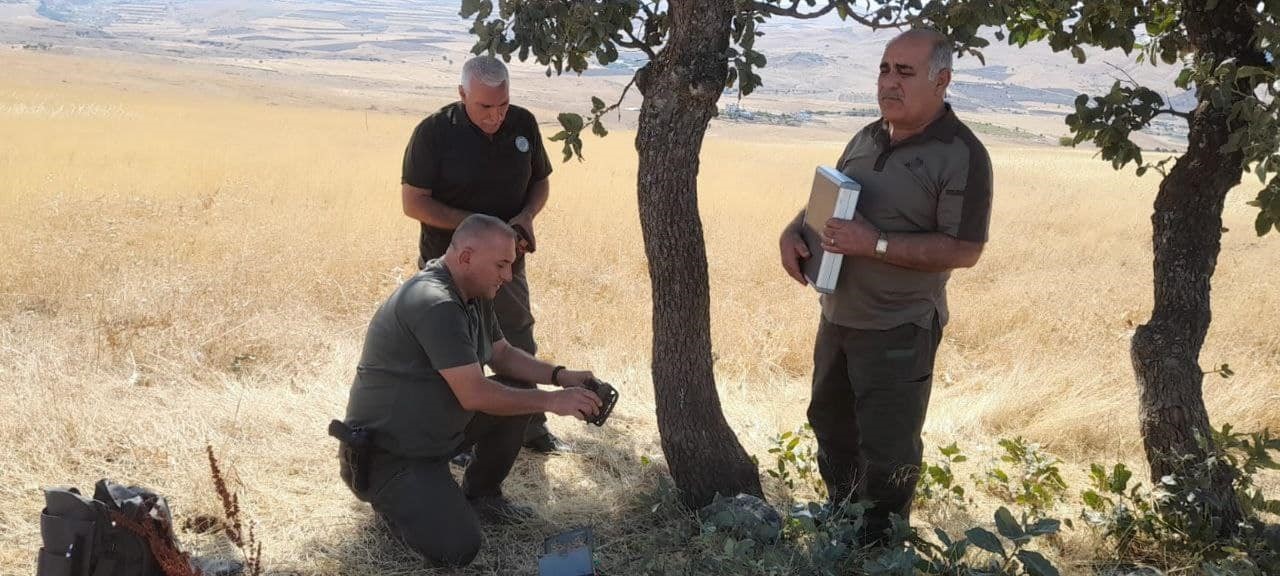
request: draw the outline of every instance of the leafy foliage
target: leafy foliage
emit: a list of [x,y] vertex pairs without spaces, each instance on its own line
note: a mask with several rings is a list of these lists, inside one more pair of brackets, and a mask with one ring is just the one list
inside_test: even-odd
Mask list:
[[[1165,166],[1176,157],[1148,165],[1131,135],[1150,126],[1155,117],[1166,115],[1191,120],[1195,115],[1221,113],[1231,125],[1231,137],[1220,153],[1242,170],[1253,172],[1265,187],[1250,204],[1259,209],[1255,229],[1260,236],[1280,225],[1280,0],[1263,0],[1247,11],[1254,23],[1250,62],[1196,46],[1187,24],[1188,18],[1205,18],[1201,7],[1178,0],[1094,0],[1083,2],[1060,0],[906,0],[734,0],[731,16],[725,88],[745,97],[765,83],[760,73],[769,60],[755,46],[771,18],[811,19],[834,13],[841,19],[870,28],[899,28],[924,24],[949,35],[958,53],[983,59],[982,49],[990,45],[989,37],[1018,47],[1042,41],[1055,51],[1068,51],[1079,63],[1087,61],[1087,48],[1115,49],[1134,56],[1135,62],[1182,67],[1176,85],[1196,91],[1199,104],[1195,110],[1173,110],[1159,94],[1130,80],[1115,83],[1107,94],[1091,97],[1082,94],[1066,121],[1073,135],[1063,141],[1072,146],[1090,142],[1117,170],[1133,162],[1140,176],[1153,168],[1167,176]],[[594,0],[586,3],[567,0],[462,0],[459,16],[472,21],[473,51],[535,61],[545,66],[547,74],[582,73],[591,66],[612,66],[624,60],[623,51],[640,53],[626,62],[629,66],[655,60],[664,48],[673,24],[666,0]],[[564,158],[582,157],[582,132],[588,125],[598,137],[608,134],[600,119],[614,108],[593,97],[589,114],[561,114],[561,131],[552,138],[563,143]],[[1229,9],[1235,4],[1209,1],[1203,10]]]
[[[1273,438],[1268,431],[1248,435],[1233,432],[1230,425],[1216,432],[1218,450],[1205,460],[1184,459],[1183,473],[1165,476],[1157,487],[1148,488],[1139,483],[1130,484],[1132,473],[1122,464],[1115,464],[1110,470],[1098,464],[1092,465],[1090,477],[1091,489],[1082,492],[1082,520],[1098,531],[1112,547],[1111,556],[1123,564],[1158,563],[1199,566],[1205,574],[1273,574],[1280,569],[1280,536],[1268,531],[1260,518],[1261,513],[1280,514],[1280,500],[1268,499],[1256,485],[1255,475],[1263,469],[1280,469],[1271,452],[1280,451],[1280,439]],[[1246,521],[1234,535],[1225,539],[1219,536],[1220,522],[1206,502],[1214,473],[1224,471],[1233,478],[1237,497],[1245,509]]]
[[795,431],[784,432],[773,439],[773,446],[767,451],[775,456],[775,463],[772,469],[766,470],[769,476],[778,480],[792,492],[801,487],[809,487],[819,498],[826,499],[827,491],[818,471],[812,427],[807,423]]
[[1042,517],[1058,502],[1064,501],[1067,486],[1061,475],[1058,459],[1044,452],[1038,445],[1018,437],[1013,439],[1003,439],[998,442],[1005,452],[999,459],[1007,466],[993,465],[987,469],[985,475],[980,481],[988,492],[1007,502],[1022,506],[1034,517]]
[[964,487],[956,482],[956,476],[951,465],[966,462],[967,458],[955,444],[938,448],[943,458],[937,463],[925,462],[922,466],[916,493],[916,506],[924,506],[934,502],[947,509],[965,510],[972,499],[968,497]]
[[[836,509],[824,502],[790,503],[781,534],[760,531],[759,514],[721,514],[705,517],[673,567],[672,556],[647,559],[645,574],[794,575],[831,576],[850,573],[875,575],[928,574],[959,576],[1000,575],[1037,576],[1061,573],[1048,551],[1058,547],[1062,529],[1074,527],[1070,520],[1053,517],[1053,512],[1074,506],[1083,525],[1096,532],[1102,542],[1091,562],[1097,566],[1156,567],[1178,573],[1243,576],[1280,573],[1280,531],[1268,532],[1259,518],[1280,513],[1280,501],[1267,498],[1258,487],[1257,474],[1279,468],[1280,440],[1266,431],[1243,435],[1226,426],[1215,432],[1220,448],[1211,462],[1190,463],[1182,475],[1168,477],[1152,489],[1141,484],[1125,464],[1091,464],[1088,485],[1074,504],[1056,496],[1037,514],[1025,505],[997,507],[985,523],[966,521],[957,528],[920,530],[895,517],[880,546],[866,548],[865,517],[872,503],[848,501]],[[1215,468],[1228,467],[1250,520],[1239,535],[1223,540],[1212,533],[1211,509],[1199,505],[1208,487],[1208,472]],[[1061,477],[1056,458],[1020,438],[1002,440],[1001,466],[1017,477],[1034,470],[1029,478]],[[803,429],[775,437],[776,454],[789,454],[787,470],[816,469],[816,454],[808,447],[810,431]],[[947,468],[967,462],[957,445],[938,447],[943,459],[928,467]],[[945,503],[950,497],[945,489],[918,503]],[[989,489],[986,477],[974,476],[976,486]],[[952,469],[950,486],[964,488],[956,475]],[[645,504],[640,508],[658,514],[661,506]],[[920,491],[928,481],[928,473],[922,474]]]

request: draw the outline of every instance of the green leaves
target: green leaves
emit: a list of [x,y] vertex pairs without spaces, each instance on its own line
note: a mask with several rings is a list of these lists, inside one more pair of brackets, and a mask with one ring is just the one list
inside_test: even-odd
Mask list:
[[1262,76],[1266,79],[1272,79],[1276,76],[1271,70],[1256,66],[1242,66],[1237,69],[1236,76],[1238,78],[1251,78],[1257,76]]
[[927,462],[922,465],[920,480],[917,485],[916,500],[919,505],[927,505],[935,501],[941,505],[953,507],[960,510],[967,508],[966,492],[964,487],[956,483],[951,464],[966,462],[968,457],[964,456],[955,442],[947,446],[938,448],[943,457],[943,461],[937,464]]
[[1132,472],[1122,463],[1117,463],[1114,467],[1112,473],[1108,476],[1107,483],[1108,490],[1113,493],[1120,494],[1124,493],[1132,476]]
[[[1270,183],[1263,189],[1259,193],[1255,200],[1249,202],[1248,204],[1260,209],[1255,221],[1255,230],[1258,236],[1263,236],[1273,229],[1280,233],[1280,176],[1272,174]],[[1276,168],[1280,170],[1280,162],[1276,162]]]
[[1163,98],[1152,90],[1139,86],[1124,86],[1117,80],[1107,94],[1090,99],[1086,94],[1078,96],[1075,103],[1076,111],[1066,117],[1066,122],[1073,133],[1072,146],[1090,140],[1099,148],[1102,158],[1112,162],[1113,168],[1119,169],[1131,162],[1143,166],[1142,149],[1130,140],[1131,133],[1147,127],[1157,115],[1166,112]]
[[767,451],[775,456],[775,468],[766,471],[770,476],[778,480],[790,490],[806,486],[821,497],[825,497],[827,493],[818,471],[815,444],[811,426],[806,424],[795,431],[784,432],[773,439],[773,446]]
[[[1209,457],[1184,455],[1176,458],[1178,471],[1162,477],[1155,488],[1148,488],[1139,482],[1129,486],[1127,469],[1117,464],[1110,473],[1100,464],[1092,464],[1090,478],[1095,489],[1083,494],[1086,507],[1082,514],[1085,520],[1097,530],[1118,563],[1140,562],[1150,558],[1178,558],[1179,565],[1206,567],[1228,561],[1248,569],[1223,571],[1199,570],[1205,573],[1244,574],[1270,573],[1275,570],[1258,569],[1276,561],[1274,548],[1257,529],[1264,522],[1257,514],[1272,508],[1280,509],[1280,501],[1268,500],[1256,486],[1256,475],[1260,470],[1280,465],[1272,454],[1280,450],[1280,442],[1266,431],[1250,434],[1236,432],[1227,424],[1212,432]],[[1235,531],[1227,534],[1220,530],[1221,517],[1205,506],[1205,493],[1220,474],[1230,478],[1244,518]]]
[[995,521],[999,534],[1010,540],[1016,541],[1024,537],[1025,534],[1022,528],[1009,510],[1004,507],[1000,507],[995,514]]
[[970,543],[982,550],[998,555],[1003,558],[1007,556],[1003,545],[998,537],[989,531],[980,527],[975,527],[966,531],[965,534]]
[[[1106,469],[1095,462],[1091,467],[1090,479],[1093,486],[1105,493],[1124,495],[1128,488],[1128,483],[1132,477],[1132,472],[1122,463],[1116,463],[1109,474]],[[1091,491],[1086,493],[1086,503],[1089,503],[1088,494],[1096,494]]]
[[566,131],[573,132],[577,132],[581,130],[584,124],[583,119],[580,115],[572,113],[562,113],[557,116],[559,121]]
[[[464,19],[470,19],[474,17],[481,20],[487,17],[492,11],[492,0],[462,0],[459,16]],[[481,13],[482,9],[484,14],[476,16]]]
[[1011,474],[998,467],[988,467],[983,482],[988,492],[1008,502],[1025,507],[1034,517],[1044,516],[1055,503],[1062,500],[1066,486],[1058,467],[1059,461],[1041,450],[1038,445],[1026,442],[1022,437],[1011,439],[1001,439],[998,444],[1006,451],[999,460],[1016,466]]
[[746,1],[738,1],[731,25],[730,40],[733,45],[727,49],[726,58],[730,65],[726,75],[725,86],[728,90],[737,86],[739,99],[752,93],[756,87],[763,86],[763,79],[756,73],[756,69],[765,67],[767,63],[766,57],[754,49],[754,40],[764,34],[758,30],[756,25],[765,21],[765,15],[757,12],[754,3]]
[[[895,550],[914,550],[918,556],[913,566],[898,573],[909,574],[955,574],[1029,576],[1056,576],[1060,572],[1041,554],[1026,548],[1035,538],[1057,533],[1058,520],[1041,520],[1032,525],[1016,521],[1008,509],[1001,507],[994,515],[999,535],[981,527],[974,527],[967,530],[963,539],[955,540],[944,530],[934,527],[937,544],[912,533],[901,538],[911,543],[911,547],[894,546]],[[890,566],[902,567],[901,562],[892,562],[882,557],[865,563],[864,567],[868,574],[891,574]],[[997,558],[976,558],[968,553],[970,546],[991,554]],[[896,531],[894,542],[899,542]],[[1012,545],[1007,546],[1002,537]]]
[[603,123],[603,116],[618,107],[621,103],[621,98],[614,105],[608,105],[599,97],[591,96],[591,109],[588,116],[567,112],[559,114],[557,119],[563,129],[550,138],[551,141],[563,142],[563,161],[567,161],[575,156],[581,161],[585,158],[581,154],[583,143],[581,139],[582,130],[590,123],[592,133],[598,137],[604,137],[608,135],[608,131]]
[[576,155],[581,162],[583,158],[581,152],[582,147],[581,132],[585,122],[581,115],[566,112],[558,115],[558,120],[562,127],[561,131],[552,136],[550,141],[563,141],[563,161],[567,161]]
[[1026,571],[1031,576],[1059,576],[1059,572],[1044,556],[1037,552],[1028,550],[1019,550],[1016,555]]
[[[1179,88],[1197,90],[1200,106],[1194,113],[1227,112],[1232,133],[1219,152],[1227,163],[1253,170],[1263,183],[1280,171],[1280,161],[1271,158],[1280,147],[1280,22],[1277,17],[1280,0],[1262,0],[1250,47],[1263,57],[1247,58],[1196,52],[1187,32],[1185,6],[1178,0],[1110,0],[1102,2],[931,0],[898,0],[867,4],[838,0],[735,0],[724,55],[726,89],[736,89],[739,98],[752,94],[765,83],[761,73],[769,59],[754,47],[769,19],[833,11],[841,18],[872,27],[893,27],[906,23],[927,25],[951,37],[957,54],[981,57],[990,36],[1016,46],[1044,41],[1053,51],[1069,52],[1077,62],[1086,62],[1088,47],[1137,52],[1136,61],[1182,65],[1175,82]],[[633,50],[652,60],[664,48],[672,25],[667,3],[656,0],[596,0],[592,2],[501,0],[460,0],[460,17],[473,20],[474,52],[534,60],[545,66],[548,76],[569,71],[581,73],[591,66],[610,66],[627,59],[622,50]],[[1092,143],[1116,170],[1134,163],[1140,176],[1153,169],[1166,176],[1165,162],[1146,163],[1143,150],[1132,140],[1133,132],[1149,129],[1162,113],[1184,118],[1193,113],[1170,110],[1160,95],[1146,88],[1116,83],[1108,93],[1081,101],[1067,118],[1071,146]],[[1261,235],[1280,226],[1280,217],[1272,207],[1276,193],[1264,191],[1256,201],[1260,211],[1254,229]],[[558,133],[568,155],[581,155],[580,129]],[[608,133],[594,107],[585,122],[598,137]]]
[[1096,492],[1091,490],[1082,493],[1082,499],[1088,508],[1097,511],[1103,511],[1107,505],[1107,501]]
[[[472,33],[477,37],[472,52],[495,54],[509,60],[513,55],[523,61],[530,57],[547,67],[548,76],[569,70],[580,74],[589,67],[592,59],[597,65],[608,66],[620,59],[619,47],[633,48],[651,54],[664,43],[667,31],[665,14],[660,3],[650,3],[639,0],[601,0],[594,2],[520,2],[513,0],[499,0],[496,14],[493,0],[462,0],[459,14],[462,18],[473,19]],[[640,37],[634,36],[637,22],[644,26]]]
[[1037,519],[1035,523],[1025,528],[1027,534],[1031,536],[1044,536],[1056,534],[1060,531],[1062,522],[1056,519],[1045,518]]

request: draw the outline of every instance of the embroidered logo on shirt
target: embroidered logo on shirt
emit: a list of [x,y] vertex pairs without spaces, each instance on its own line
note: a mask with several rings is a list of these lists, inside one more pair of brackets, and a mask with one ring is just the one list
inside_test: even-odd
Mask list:
[[523,153],[529,151],[529,142],[527,138],[523,136],[517,136],[515,140],[515,145],[518,150]]

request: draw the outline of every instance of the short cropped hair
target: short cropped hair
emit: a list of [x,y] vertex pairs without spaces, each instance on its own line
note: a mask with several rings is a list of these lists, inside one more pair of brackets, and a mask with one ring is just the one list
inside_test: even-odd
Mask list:
[[469,92],[473,82],[479,82],[490,87],[497,87],[509,81],[508,69],[502,61],[492,56],[483,55],[471,58],[464,63],[460,80],[461,85],[464,92]]
[[454,249],[460,249],[472,246],[480,239],[496,235],[510,240],[514,242],[517,238],[516,232],[507,223],[500,219],[492,216],[477,213],[471,215],[464,219],[454,232],[449,246]]

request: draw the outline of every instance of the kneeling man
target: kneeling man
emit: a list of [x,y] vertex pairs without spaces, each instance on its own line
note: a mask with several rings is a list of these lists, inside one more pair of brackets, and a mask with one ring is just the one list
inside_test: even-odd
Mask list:
[[[362,482],[347,482],[361,500],[368,501],[397,537],[436,566],[464,566],[473,560],[481,546],[480,522],[494,522],[531,515],[528,509],[506,501],[500,488],[519,452],[530,413],[548,412],[585,419],[595,416],[601,405],[597,395],[583,387],[592,377],[591,372],[569,370],[540,361],[505,341],[490,302],[503,284],[511,280],[518,236],[507,224],[497,218],[478,214],[467,217],[455,231],[446,253],[401,285],[377,311],[371,321],[347,406],[346,423],[350,428],[369,430],[373,446]],[[460,488],[448,468],[450,457],[473,446],[476,458],[467,468]],[[522,382],[556,384],[565,389],[553,391],[509,387],[485,376],[486,365],[495,373]],[[344,480],[352,475],[344,459]]]

